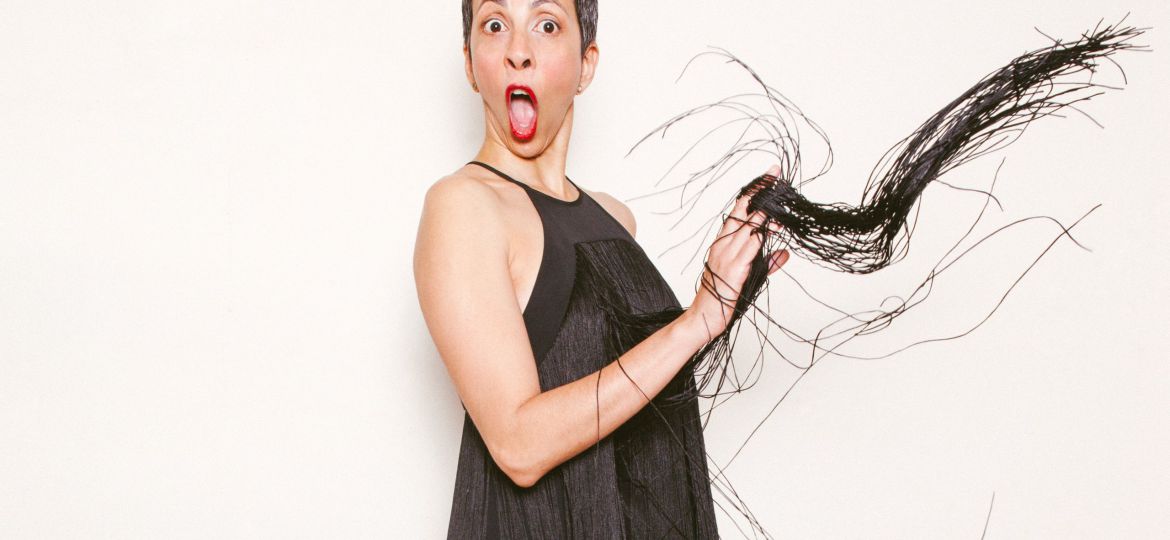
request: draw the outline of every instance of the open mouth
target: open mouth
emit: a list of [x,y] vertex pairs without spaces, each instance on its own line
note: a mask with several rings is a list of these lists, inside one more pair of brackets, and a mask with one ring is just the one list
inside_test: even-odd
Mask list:
[[537,100],[534,92],[526,85],[513,84],[506,87],[506,100],[509,117],[510,128],[514,137],[521,140],[528,140],[535,134],[537,123]]

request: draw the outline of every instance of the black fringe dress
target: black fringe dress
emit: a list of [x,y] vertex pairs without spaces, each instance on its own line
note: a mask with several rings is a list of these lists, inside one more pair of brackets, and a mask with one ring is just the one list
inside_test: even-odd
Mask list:
[[[717,538],[717,531],[698,406],[693,399],[680,406],[646,407],[598,444],[553,469],[529,489],[516,486],[495,463],[466,411],[447,538],[468,539],[506,538],[517,539]],[[664,322],[683,312],[675,296],[653,264],[623,226],[583,191],[573,202],[558,199],[530,187],[483,163],[473,162],[524,188],[543,222],[544,249],[534,288],[523,314],[544,392],[598,371],[648,335],[633,335],[621,326],[621,316],[651,314]],[[695,386],[692,372],[684,368],[654,401]]]

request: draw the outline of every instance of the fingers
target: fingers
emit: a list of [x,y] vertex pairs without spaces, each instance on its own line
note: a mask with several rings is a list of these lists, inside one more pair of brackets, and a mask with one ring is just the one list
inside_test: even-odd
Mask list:
[[[745,228],[753,228],[757,227],[764,222],[764,216],[762,213],[757,216],[749,216],[747,210],[748,205],[751,199],[752,193],[749,192],[737,198],[734,204],[731,212],[725,219],[717,239],[721,239],[733,233],[737,233],[741,231]],[[778,164],[773,164],[766,172],[767,175],[776,176],[780,175],[781,169]],[[743,243],[741,239],[735,243]],[[747,225],[752,222],[754,226]]]
[[735,242],[740,251],[746,248],[750,251],[757,251],[762,244],[764,236],[761,231],[767,216],[761,211],[756,210],[749,215],[747,220],[736,232]]
[[[770,219],[764,212],[757,210],[748,214],[747,209],[752,197],[752,193],[746,193],[736,199],[732,211],[725,219],[719,234],[708,253],[709,258],[713,256],[717,259],[726,258],[733,266],[753,258],[760,252],[765,241],[769,235],[780,234],[781,226]],[[772,165],[767,171],[767,175],[778,176],[781,170],[779,165]]]
[[768,272],[768,276],[779,270],[790,258],[790,253],[786,248],[772,253],[770,257],[771,259]]
[[735,231],[739,236],[736,240],[737,245],[741,248],[749,245],[756,251],[763,243],[766,237],[780,233],[782,229],[781,224],[773,220],[762,210],[758,210],[751,213],[746,222],[741,225],[743,226]]
[[743,222],[747,220],[747,207],[750,200],[750,195],[745,194],[736,200],[731,212],[725,219],[718,238],[724,238],[738,231]]
[[[744,228],[748,229],[746,238],[741,239],[741,247],[748,246],[748,250],[753,256],[759,249],[767,233],[778,234],[780,231],[780,225],[770,220],[766,214],[758,210],[751,214],[748,218]],[[781,168],[778,164],[774,164],[764,173],[777,178],[781,172]]]

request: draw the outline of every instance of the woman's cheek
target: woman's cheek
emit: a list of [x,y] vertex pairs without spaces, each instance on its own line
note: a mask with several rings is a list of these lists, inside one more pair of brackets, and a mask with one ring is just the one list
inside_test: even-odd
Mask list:
[[558,93],[570,97],[576,94],[576,90],[580,66],[575,64],[572,60],[557,62],[557,70],[552,80],[556,81]]

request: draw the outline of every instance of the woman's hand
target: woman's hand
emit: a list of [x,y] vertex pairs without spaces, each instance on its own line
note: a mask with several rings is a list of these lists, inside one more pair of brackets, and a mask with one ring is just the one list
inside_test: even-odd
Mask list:
[[[699,288],[694,300],[683,316],[690,319],[689,324],[704,333],[709,341],[723,331],[729,323],[742,287],[749,273],[752,261],[761,249],[766,233],[779,233],[780,225],[769,221],[767,231],[759,229],[765,221],[765,216],[760,210],[747,215],[747,206],[752,194],[747,193],[737,199],[732,211],[725,220],[719,234],[708,249],[706,263]],[[769,275],[781,268],[789,258],[788,250],[781,249],[769,255]],[[767,172],[776,177],[780,172],[779,166],[773,165]]]

